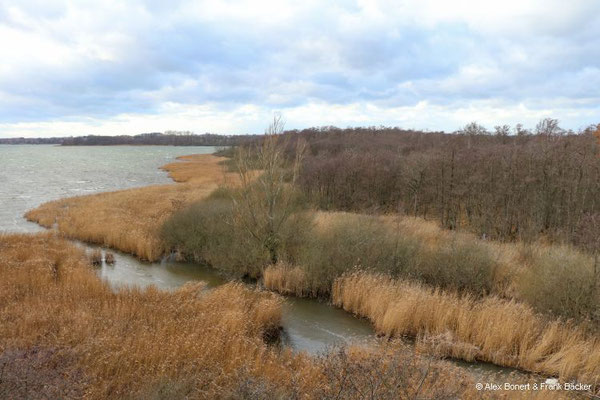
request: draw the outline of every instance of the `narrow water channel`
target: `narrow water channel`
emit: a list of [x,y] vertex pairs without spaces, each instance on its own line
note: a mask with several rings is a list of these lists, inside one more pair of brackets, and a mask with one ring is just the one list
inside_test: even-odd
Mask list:
[[[366,342],[374,339],[374,332],[369,322],[365,320],[356,318],[344,311],[326,303],[311,299],[285,298],[283,314],[284,342],[296,350],[316,354],[325,351],[328,347],[341,344],[358,343]],[[162,289],[170,290],[175,289],[190,281],[205,281],[210,289],[227,282],[215,270],[195,264],[183,263],[165,260],[161,262],[151,263],[142,262],[132,256],[118,252],[110,251],[115,254],[116,262],[112,265],[102,264],[97,270],[98,275],[113,287],[128,286],[135,286],[144,287],[152,285]],[[82,246],[91,247],[86,245],[78,244]]]
[[[342,344],[362,344],[376,341],[375,333],[370,323],[330,304],[313,299],[285,297],[283,313],[284,342],[296,351],[303,351],[315,355],[321,353],[334,346]],[[176,262],[168,259],[153,263],[143,262],[130,255],[111,250],[117,261],[111,265],[104,263],[97,268],[98,275],[113,287],[131,286],[146,287],[152,285],[165,290],[173,290],[191,281],[205,281],[209,290],[227,282],[216,270],[196,264]],[[478,377],[494,375],[508,381],[525,378],[529,375],[515,369],[502,367],[490,363],[470,362],[459,360],[449,360],[455,365]],[[81,247],[93,249],[97,247],[77,242]]]

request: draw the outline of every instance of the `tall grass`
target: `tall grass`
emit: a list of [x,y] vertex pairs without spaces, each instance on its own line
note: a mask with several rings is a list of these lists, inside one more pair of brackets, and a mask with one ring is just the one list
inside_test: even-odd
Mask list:
[[473,399],[480,397],[469,377],[444,363],[420,358],[388,348],[350,349],[316,359],[268,345],[265,341],[279,328],[281,316],[281,299],[274,294],[249,290],[239,284],[229,284],[207,292],[202,283],[191,283],[174,292],[164,292],[151,287],[147,289],[125,288],[114,291],[96,277],[83,252],[65,241],[49,234],[0,236],[0,371],[0,398],[28,398],[32,396],[60,398],[119,399],[162,399],[185,398],[193,399],[274,398],[333,399],[337,398],[362,399],[367,391],[373,398],[392,399],[424,398],[433,399],[444,397]]
[[332,297],[334,304],[358,315],[370,319],[379,333],[388,336],[397,337],[408,336],[417,338],[418,346],[441,355],[470,360],[486,361],[499,365],[519,368],[529,371],[558,376],[566,380],[575,379],[596,385],[600,380],[600,339],[589,336],[577,327],[557,321],[550,321],[537,314],[527,305],[492,297],[476,299],[471,296],[462,296],[376,274],[352,273],[337,279],[333,287]]
[[311,290],[311,285],[307,282],[309,278],[305,270],[297,266],[281,263],[276,264],[278,265],[269,266],[264,270],[263,277],[264,286],[271,290],[275,290],[279,293],[286,295],[293,295],[299,297],[318,297],[319,293]]

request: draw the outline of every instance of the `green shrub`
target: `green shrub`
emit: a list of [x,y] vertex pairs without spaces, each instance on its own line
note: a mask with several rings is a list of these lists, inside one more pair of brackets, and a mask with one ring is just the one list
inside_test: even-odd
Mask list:
[[261,268],[268,262],[268,254],[264,249],[256,245],[246,233],[234,223],[231,199],[224,198],[222,191],[207,199],[194,204],[187,208],[176,213],[165,222],[162,229],[162,238],[168,246],[182,254],[187,258],[198,262],[202,262],[224,271],[235,277],[241,277],[245,276],[258,277]]
[[[162,226],[161,236],[168,247],[192,261],[205,263],[223,271],[234,277],[259,277],[263,267],[269,264],[270,258],[267,248],[254,238],[235,217],[233,206],[231,189],[221,188],[215,191],[209,197],[173,214]],[[278,239],[282,260],[291,263],[296,262],[312,228],[312,214],[301,212],[291,215],[280,228]]]
[[343,218],[336,218],[326,227],[316,230],[308,241],[299,258],[299,263],[306,271],[312,286],[312,292],[329,293],[333,280],[348,271],[356,267],[368,270],[390,273],[396,275],[401,274],[408,269],[418,250],[419,246],[417,242],[409,238],[394,234],[375,217],[363,215],[344,214]]
[[475,241],[465,241],[457,239],[432,248],[423,249],[417,261],[413,264],[414,268],[409,272],[409,277],[419,280],[434,286],[462,291],[467,291],[479,295],[489,293],[493,287],[495,269],[497,264],[488,248]]
[[597,279],[592,258],[567,246],[555,247],[539,247],[531,245],[524,248],[521,256],[527,265],[518,281],[519,292],[523,299],[540,311],[545,312],[550,312],[558,316],[580,319],[585,318],[599,319],[597,307],[600,301],[600,294],[598,290]]

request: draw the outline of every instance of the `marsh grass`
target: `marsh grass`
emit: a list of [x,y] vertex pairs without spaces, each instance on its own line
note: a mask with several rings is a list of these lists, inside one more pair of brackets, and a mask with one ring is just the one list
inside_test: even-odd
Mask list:
[[337,399],[342,392],[345,399],[363,399],[366,392],[383,399],[410,399],[415,392],[423,399],[437,399],[448,396],[467,399],[482,398],[474,389],[471,378],[446,363],[383,347],[345,349],[317,359],[268,345],[265,340],[281,324],[281,298],[273,293],[253,291],[237,283],[231,283],[207,292],[203,283],[189,283],[173,293],[152,288],[122,288],[114,291],[94,274],[83,251],[51,234],[32,235],[0,235],[0,357],[4,377],[0,382],[0,398],[173,399],[291,399]]
[[89,256],[90,263],[97,266],[102,264],[102,251],[99,249],[95,249],[90,252],[88,256]]
[[114,264],[116,261],[115,257],[113,253],[107,251],[106,253],[105,251],[105,262],[110,265]]
[[463,359],[468,361],[477,360],[559,377],[565,380],[576,379],[582,382],[597,384],[600,380],[600,342],[597,337],[588,335],[581,329],[571,324],[548,319],[536,313],[527,305],[490,296],[480,299],[430,288],[419,284],[393,279],[387,276],[357,272],[338,278],[333,286],[332,299],[334,304],[359,316],[365,317],[372,321],[378,333],[392,337],[410,336],[417,339],[417,348],[443,356]]

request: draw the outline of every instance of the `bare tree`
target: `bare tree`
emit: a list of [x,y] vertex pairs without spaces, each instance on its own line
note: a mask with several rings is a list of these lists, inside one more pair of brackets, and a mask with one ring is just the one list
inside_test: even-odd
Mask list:
[[237,223],[245,229],[249,235],[268,251],[271,263],[276,263],[279,257],[280,241],[280,232],[283,225],[295,209],[296,203],[295,186],[305,147],[304,141],[296,141],[295,158],[291,163],[287,161],[284,155],[284,148],[286,144],[282,135],[284,128],[284,121],[280,115],[275,115],[272,122],[265,131],[265,135],[261,143],[254,147],[239,147],[235,159],[235,163],[241,183],[240,190],[236,191],[234,197],[234,213]]
[[494,128],[495,130],[494,134],[497,136],[505,137],[510,135],[510,126],[508,125],[504,125],[500,126],[495,126]]
[[536,134],[543,136],[560,136],[564,134],[564,130],[559,126],[559,122],[557,119],[549,118],[541,119],[536,126]]

